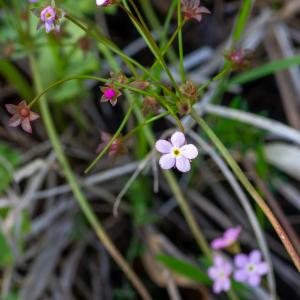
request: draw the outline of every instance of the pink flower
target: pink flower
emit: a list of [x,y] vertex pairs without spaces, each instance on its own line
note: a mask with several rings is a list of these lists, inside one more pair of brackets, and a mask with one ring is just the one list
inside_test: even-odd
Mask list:
[[219,255],[215,255],[214,258],[214,265],[208,269],[208,276],[214,281],[213,286],[213,292],[217,294],[223,291],[228,291],[231,287],[230,275],[231,275],[233,269],[231,263],[224,258],[223,256]]
[[187,21],[188,20],[193,18],[200,22],[202,19],[202,15],[203,13],[208,14],[210,14],[210,12],[207,8],[200,5],[200,0],[181,0],[182,8],[182,12],[184,13],[184,17]]
[[110,0],[96,0],[96,5],[99,6],[107,6],[111,4],[113,4],[114,1]]
[[158,151],[163,154],[159,161],[159,163],[162,169],[172,169],[175,165],[177,169],[182,172],[188,172],[191,168],[190,161],[198,156],[198,151],[196,147],[192,144],[185,144],[186,140],[185,135],[181,132],[175,132],[171,137],[171,142],[164,140],[158,140],[155,146]]
[[11,127],[16,127],[20,125],[24,131],[29,132],[27,133],[32,133],[32,129],[30,123],[31,122],[36,120],[39,118],[39,114],[36,113],[31,111],[29,106],[27,105],[25,100],[24,100],[17,105],[9,104],[5,105],[6,108],[9,113],[13,115],[10,119],[8,125]]
[[[110,158],[115,157],[122,154],[126,152],[126,149],[123,143],[122,142],[122,138],[118,137],[120,138],[115,139],[110,147],[108,151],[108,157]],[[101,134],[101,142],[96,151],[98,153],[100,153],[111,140],[112,139],[112,135],[106,132],[102,131]]]
[[230,246],[236,242],[240,234],[241,230],[241,226],[237,226],[237,227],[228,229],[224,232],[223,236],[215,239],[211,242],[211,247],[216,250],[226,248]]
[[117,88],[112,85],[114,84],[110,84],[107,86],[105,86],[101,88],[101,90],[103,93],[103,94],[100,101],[103,102],[110,102],[114,107],[117,103],[118,97],[119,97],[123,94]]
[[240,254],[236,255],[234,260],[236,268],[237,268],[234,273],[234,277],[236,281],[245,282],[250,285],[255,287],[259,285],[261,281],[261,277],[267,273],[269,269],[268,264],[262,260],[262,256],[260,250],[253,250],[248,256],[244,254]]
[[55,8],[51,6],[48,6],[42,10],[40,16],[41,21],[43,22],[47,33],[48,33],[53,30],[60,30],[56,27],[55,22],[57,17]]
[[50,31],[54,30],[58,32],[60,31],[61,20],[64,16],[65,14],[62,10],[57,8],[53,5],[49,5],[43,8],[35,8],[31,10],[39,19],[39,21],[37,25],[37,29],[40,29],[41,27],[45,27],[47,33],[52,32]]

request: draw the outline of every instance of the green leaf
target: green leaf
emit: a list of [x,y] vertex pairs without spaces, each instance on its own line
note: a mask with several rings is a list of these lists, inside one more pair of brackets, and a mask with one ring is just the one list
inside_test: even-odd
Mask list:
[[241,8],[238,15],[233,36],[235,42],[238,42],[241,38],[243,32],[246,26],[249,16],[251,12],[252,4],[252,0],[244,0]]
[[206,274],[206,273],[202,271],[199,267],[185,261],[171,256],[160,255],[156,257],[156,259],[163,264],[168,268],[173,271],[181,275],[194,281],[202,283],[202,284],[211,285],[212,282]]
[[11,180],[11,170],[18,164],[20,160],[20,156],[19,153],[14,150],[7,145],[5,144],[0,144],[0,179],[1,177],[0,184],[0,193],[4,191],[9,184]]
[[5,237],[1,231],[0,233],[0,250],[1,248],[0,255],[0,266],[5,266],[10,265],[13,263],[14,259],[11,249]]
[[21,300],[21,298],[15,293],[11,293],[3,300]]

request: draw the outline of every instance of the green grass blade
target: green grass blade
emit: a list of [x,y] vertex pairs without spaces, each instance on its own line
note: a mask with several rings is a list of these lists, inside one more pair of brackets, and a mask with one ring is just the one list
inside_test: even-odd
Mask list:
[[169,269],[181,275],[194,281],[209,285],[211,284],[211,280],[209,278],[206,273],[205,273],[198,267],[190,263],[180,259],[170,256],[162,255],[160,255],[156,257],[157,260],[164,265]]
[[31,88],[29,84],[24,77],[14,65],[8,60],[4,59],[0,59],[0,72],[6,79],[9,82],[15,87],[20,95],[25,99],[30,99],[32,95]]
[[296,56],[271,62],[262,66],[245,72],[232,78],[229,83],[228,85],[240,84],[244,84],[261,78],[266,76],[271,75],[278,71],[292,67],[300,64],[300,55]]
[[249,16],[251,12],[252,4],[252,0],[244,0],[238,16],[237,19],[233,35],[233,38],[234,42],[238,42],[241,38],[247,23]]

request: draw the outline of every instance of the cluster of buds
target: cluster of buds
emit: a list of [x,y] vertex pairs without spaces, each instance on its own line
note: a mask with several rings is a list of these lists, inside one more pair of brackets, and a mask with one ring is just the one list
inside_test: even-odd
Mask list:
[[187,80],[186,83],[182,84],[179,88],[180,91],[182,96],[179,102],[177,102],[177,108],[180,115],[185,115],[190,113],[192,107],[198,98],[199,97],[198,90],[197,86],[190,80]]
[[145,96],[142,107],[142,111],[145,116],[149,114],[158,114],[160,107],[160,103],[155,98],[151,96],[147,96],[146,98]]
[[109,82],[105,84],[106,85],[100,88],[103,94],[101,98],[101,102],[110,102],[114,107],[117,103],[118,99],[122,94],[121,89],[123,88],[117,85],[117,83],[127,85],[133,88],[137,89],[142,90],[146,89],[149,85],[149,82],[143,80],[137,79],[134,80],[130,82],[130,81],[123,72],[115,73],[111,72]]
[[37,29],[40,29],[41,27],[45,27],[46,32],[48,33],[54,30],[54,31],[59,32],[60,30],[61,25],[61,21],[65,15],[64,11],[60,9],[55,6],[55,1],[53,0],[50,5],[46,5],[48,6],[39,9],[37,8],[32,9],[32,11],[39,19],[38,26],[37,24]]

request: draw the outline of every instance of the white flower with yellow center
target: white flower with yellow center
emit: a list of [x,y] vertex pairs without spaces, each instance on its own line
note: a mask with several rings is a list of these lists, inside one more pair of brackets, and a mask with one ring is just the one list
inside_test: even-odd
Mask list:
[[185,144],[186,140],[185,135],[181,132],[175,132],[171,137],[171,141],[163,140],[158,140],[155,146],[158,151],[163,154],[159,161],[159,163],[162,169],[170,169],[176,167],[179,171],[184,172],[188,172],[191,168],[190,161],[198,156],[198,151],[196,147],[192,144]]

